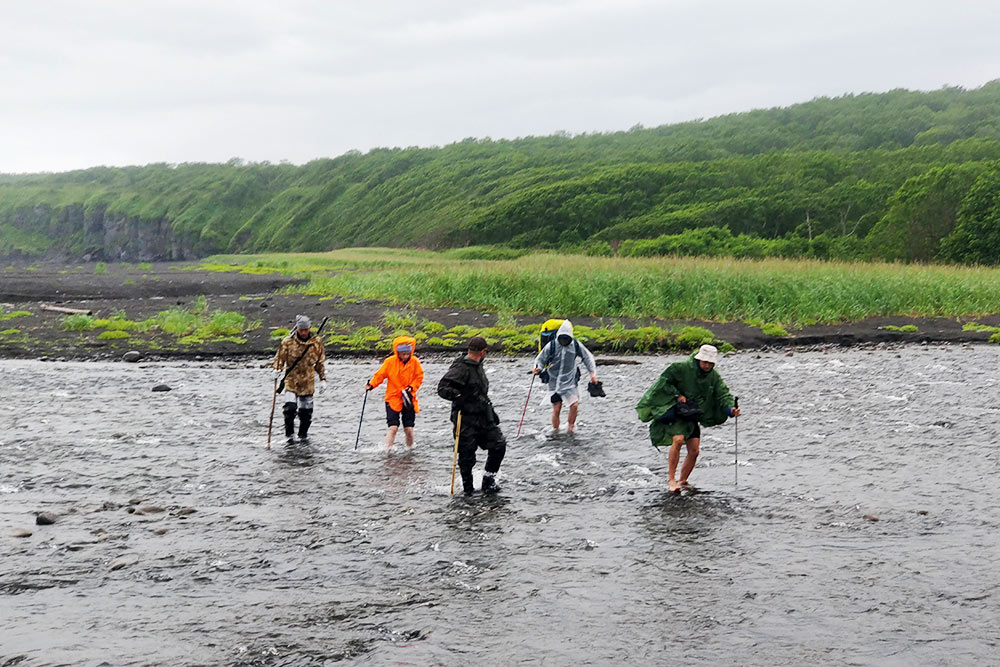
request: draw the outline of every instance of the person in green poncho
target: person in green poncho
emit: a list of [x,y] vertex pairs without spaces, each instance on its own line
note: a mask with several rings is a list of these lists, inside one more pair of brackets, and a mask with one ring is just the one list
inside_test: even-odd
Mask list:
[[[644,394],[636,407],[639,419],[643,422],[650,422],[650,435],[653,447],[670,446],[668,458],[668,488],[673,494],[689,487],[688,479],[693,470],[700,451],[701,426],[715,426],[724,423],[728,418],[741,415],[728,388],[715,368],[719,355],[717,348],[711,345],[703,345],[697,352],[684,360],[670,365]],[[686,443],[687,453],[678,478],[677,471],[681,449]]]

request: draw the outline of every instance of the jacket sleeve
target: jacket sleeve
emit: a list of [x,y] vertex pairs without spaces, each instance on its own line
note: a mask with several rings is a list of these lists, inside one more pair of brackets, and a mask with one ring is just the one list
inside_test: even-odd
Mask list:
[[636,406],[638,417],[642,422],[648,422],[662,415],[677,403],[678,390],[675,384],[673,366],[669,366],[645,393]]
[[374,389],[379,386],[386,379],[387,375],[388,364],[389,364],[391,357],[385,360],[369,381],[369,382]]
[[314,366],[315,370],[321,381],[325,381],[325,362],[326,358],[325,353],[325,347],[322,339],[317,338],[318,356]]
[[412,360],[416,365],[414,376],[410,386],[415,394],[422,385],[424,377],[424,372],[421,363],[414,357]]
[[728,387],[720,375],[717,374],[717,380],[715,394],[717,403],[717,407],[720,412],[721,419],[720,424],[724,422],[728,419],[730,410],[734,407],[734,400]]
[[596,362],[593,355],[586,346],[581,343],[578,343],[580,349],[578,355],[582,360],[585,367],[591,373],[596,373]]
[[551,345],[546,344],[535,358],[534,367],[544,370],[547,365],[551,362]]
[[466,380],[460,364],[455,364],[448,370],[438,383],[437,392],[440,397],[449,401],[455,401],[460,397],[465,388]]
[[283,338],[279,347],[271,364],[272,367],[278,370],[282,370],[287,363],[287,347]]

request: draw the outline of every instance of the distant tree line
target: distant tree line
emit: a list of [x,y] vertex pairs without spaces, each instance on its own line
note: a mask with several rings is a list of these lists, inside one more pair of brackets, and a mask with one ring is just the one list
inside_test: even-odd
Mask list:
[[803,104],[647,129],[576,136],[529,137],[515,140],[468,139],[440,148],[377,149],[299,165],[254,163],[155,165],[117,168],[101,167],[58,174],[0,175],[0,254],[84,256],[101,250],[110,221],[131,221],[121,234],[142,237],[144,225],[168,226],[179,245],[200,256],[218,252],[317,251],[356,245],[416,246],[438,248],[491,244],[520,248],[548,248],[595,254],[767,256],[1000,264],[1000,80],[973,90],[946,88],[931,92],[894,91],[814,100]]

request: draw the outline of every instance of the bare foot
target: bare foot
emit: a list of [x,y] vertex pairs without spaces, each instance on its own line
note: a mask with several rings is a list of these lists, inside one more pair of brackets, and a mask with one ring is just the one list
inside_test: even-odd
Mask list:
[[669,492],[674,493],[678,493],[681,489],[680,483],[674,480],[668,480],[668,488]]
[[691,488],[691,486],[687,480],[680,480],[678,483],[679,488],[682,489],[687,489]]
[[571,426],[570,425],[567,429],[567,434],[571,434],[574,433],[575,427]]

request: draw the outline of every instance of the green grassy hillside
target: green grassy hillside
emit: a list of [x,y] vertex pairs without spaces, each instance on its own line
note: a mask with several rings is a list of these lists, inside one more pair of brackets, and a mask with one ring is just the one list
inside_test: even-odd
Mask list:
[[990,238],[991,220],[1000,221],[1000,81],[973,90],[903,91],[819,99],[803,104],[662,127],[573,137],[555,136],[496,141],[469,139],[440,148],[379,149],[311,162],[303,166],[231,163],[99,167],[65,174],[0,176],[0,254],[121,257],[205,255],[217,252],[309,251],[364,245],[442,247],[490,244],[627,255],[684,254],[997,263],[1000,253]]

